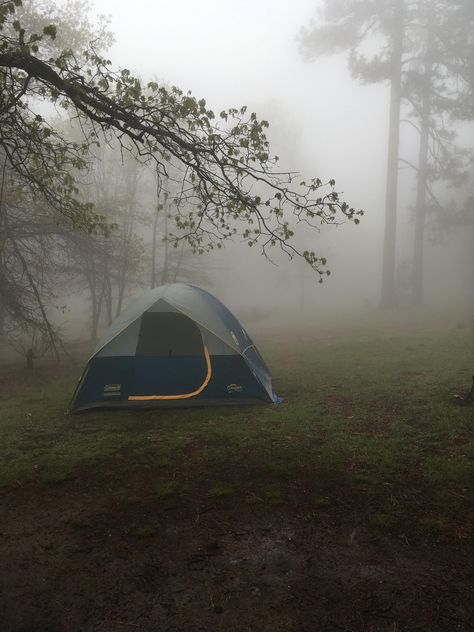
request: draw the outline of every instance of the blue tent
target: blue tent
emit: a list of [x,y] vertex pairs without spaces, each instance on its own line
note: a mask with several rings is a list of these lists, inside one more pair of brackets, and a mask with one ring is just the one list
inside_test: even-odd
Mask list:
[[269,371],[251,339],[232,313],[211,294],[195,286],[179,283],[159,287],[149,291],[126,308],[105,333],[89,361],[76,389],[69,411],[73,413],[96,407],[141,407],[271,403],[280,401],[273,390]]

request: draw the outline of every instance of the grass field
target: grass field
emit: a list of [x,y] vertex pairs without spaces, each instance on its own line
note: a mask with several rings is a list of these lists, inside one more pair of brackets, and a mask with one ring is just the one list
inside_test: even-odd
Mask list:
[[[203,568],[185,567],[179,571],[183,586],[198,574],[207,587],[178,608],[173,596],[152,616],[152,605],[135,629],[336,630],[467,630],[469,614],[459,606],[444,606],[447,617],[428,615],[432,594],[427,587],[417,606],[393,597],[396,563],[385,569],[385,589],[372,587],[375,578],[357,574],[372,554],[372,572],[384,553],[400,561],[399,546],[413,563],[397,590],[410,592],[412,585],[430,585],[424,564],[447,562],[437,570],[446,579],[456,565],[456,589],[441,585],[439,600],[468,606],[473,600],[463,573],[471,553],[474,407],[454,403],[452,393],[469,390],[473,369],[473,330],[468,326],[421,330],[367,325],[360,330],[338,328],[275,338],[267,332],[262,338],[261,350],[273,372],[275,390],[285,398],[284,404],[260,407],[146,411],[96,411],[74,417],[63,414],[81,369],[81,360],[63,360],[59,367],[46,363],[31,374],[18,367],[4,366],[1,376],[0,449],[0,484],[9,515],[11,535],[15,525],[41,518],[44,506],[57,542],[64,541],[64,551],[79,540],[104,538],[105,522],[115,535],[121,551],[139,548],[144,556],[149,545],[155,553],[169,530],[194,525],[205,530],[199,535],[194,531],[181,543],[184,551],[192,540]],[[311,573],[297,554],[281,553],[271,575],[299,585],[298,597],[288,604],[270,580],[249,587],[251,618],[241,619],[232,588],[217,597],[216,576],[228,577],[218,566],[224,539],[232,533],[247,533],[246,546],[280,548],[283,539],[313,538],[313,548],[330,539],[335,569],[345,567],[325,602],[312,598],[313,612],[304,600]],[[78,597],[65,614],[62,609],[42,610],[37,629],[123,630],[136,620],[135,606],[113,618],[102,600],[96,617],[81,619]],[[343,586],[347,573],[346,544],[359,545],[354,584]],[[367,581],[385,605],[361,608],[362,593],[367,598]],[[28,617],[21,619],[5,605],[11,630],[28,629]],[[45,535],[46,523],[35,536],[14,538],[17,552]],[[45,591],[33,583],[29,590],[34,604]],[[210,519],[215,512],[221,517],[218,528]],[[9,564],[15,566],[12,550],[7,548]],[[274,534],[272,546],[267,537],[260,528]]]

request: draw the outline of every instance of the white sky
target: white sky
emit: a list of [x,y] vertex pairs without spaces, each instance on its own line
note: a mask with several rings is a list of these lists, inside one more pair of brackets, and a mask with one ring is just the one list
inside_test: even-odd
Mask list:
[[[210,107],[218,111],[222,108],[246,104],[267,116],[267,105],[276,106],[288,115],[289,127],[296,126],[295,132],[300,139],[303,164],[291,165],[295,169],[308,170],[314,175],[345,180],[345,189],[353,184],[357,195],[361,168],[371,172],[372,201],[378,200],[380,191],[376,180],[385,179],[382,167],[385,157],[387,114],[387,89],[382,86],[362,87],[348,77],[343,59],[326,58],[316,63],[304,63],[298,52],[296,34],[316,13],[317,0],[238,0],[136,0],[132,3],[121,0],[95,0],[96,11],[112,16],[111,26],[117,41],[110,53],[114,66],[127,67],[146,78],[154,77],[193,91],[195,97],[205,97]],[[355,200],[354,205],[367,204],[367,187],[361,188],[361,201]],[[356,167],[358,172],[355,177],[346,178]]]
[[[303,286],[315,303],[334,305],[348,300],[378,302],[382,256],[387,148],[389,93],[386,85],[363,86],[352,80],[347,71],[345,57],[327,57],[311,63],[304,62],[299,53],[296,38],[299,29],[315,17],[319,0],[136,0],[94,0],[96,13],[109,15],[116,43],[107,54],[115,68],[127,68],[145,79],[157,79],[193,92],[197,98],[204,98],[214,111],[246,104],[262,118],[270,120],[269,136],[275,153],[280,156],[285,169],[302,172],[305,177],[334,178],[348,203],[367,212],[360,226],[347,225],[305,235],[305,246],[328,258],[333,275],[329,281],[316,289],[314,276],[300,263],[284,263],[276,268],[265,262],[254,249],[227,247],[220,259],[210,258],[207,264],[219,271],[220,284],[208,287],[233,308],[237,297],[248,296],[252,305],[278,305],[283,293],[291,301],[300,296]],[[413,202],[413,178],[402,171],[398,219],[399,263],[410,262],[413,237],[413,225],[409,220],[409,207]],[[446,250],[432,259],[429,274],[435,285],[448,273],[443,286],[453,286],[451,270],[446,263]],[[416,161],[416,144],[402,131],[403,151]]]
[[[125,67],[146,78],[156,78],[192,91],[197,98],[205,98],[209,106],[217,112],[224,108],[246,104],[259,115],[270,120],[270,139],[275,141],[275,151],[283,160],[286,168],[325,180],[334,178],[351,205],[368,211],[362,228],[337,230],[337,244],[330,248],[333,272],[338,261],[334,254],[345,249],[344,244],[349,243],[366,279],[370,269],[373,280],[373,291],[377,292],[382,240],[388,107],[388,92],[385,86],[362,87],[349,78],[344,58],[326,58],[315,63],[305,63],[299,54],[296,36],[300,28],[316,15],[317,0],[182,0],[95,0],[96,12],[112,16],[111,27],[117,42],[108,54],[114,66]],[[352,275],[354,262],[350,262],[345,273],[339,276],[342,288],[348,285],[346,274]],[[367,239],[371,239],[375,247],[367,249]]]
[[195,96],[204,98],[214,110],[246,104],[262,108],[266,102],[276,102],[287,112],[292,123],[296,122],[300,130],[305,158],[321,168],[328,163],[328,173],[320,174],[326,177],[335,177],[334,168],[344,174],[343,164],[351,159],[343,156],[356,148],[359,164],[361,150],[376,166],[380,165],[381,152],[385,152],[386,106],[386,90],[380,86],[364,88],[349,80],[343,60],[326,59],[316,64],[303,63],[295,39],[299,29],[315,15],[317,0],[240,0],[236,3],[225,0],[136,0],[132,3],[121,0],[95,0],[97,12],[112,15],[111,27],[116,37],[116,44],[110,52],[113,63],[147,77],[154,77],[193,91]]

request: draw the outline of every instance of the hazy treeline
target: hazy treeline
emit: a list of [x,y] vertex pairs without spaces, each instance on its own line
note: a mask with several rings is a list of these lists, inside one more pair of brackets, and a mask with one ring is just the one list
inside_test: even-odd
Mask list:
[[[222,252],[219,238],[214,252],[173,238],[189,230],[190,224],[181,220],[181,205],[189,203],[172,165],[165,171],[133,155],[133,140],[108,138],[108,144],[98,143],[93,151],[83,145],[84,122],[43,102],[43,117],[74,144],[74,153],[62,156],[61,170],[67,174],[56,197],[76,194],[82,206],[69,210],[74,222],[56,212],[54,200],[42,197],[10,165],[5,148],[1,149],[0,264],[0,334],[24,354],[30,348],[37,354],[48,348],[59,351],[63,340],[81,321],[88,324],[74,333],[94,339],[119,313],[129,298],[146,288],[177,281],[203,283],[249,313],[288,306],[303,309],[324,301],[390,306],[434,300],[468,301],[474,287],[474,181],[472,143],[474,136],[474,6],[470,0],[329,0],[316,3],[314,15],[301,16],[300,26],[289,34],[300,65],[308,62],[316,82],[334,68],[334,76],[342,78],[346,63],[353,82],[380,86],[379,100],[388,128],[366,129],[367,146],[361,146],[360,136],[335,138],[337,174],[332,174],[325,158],[335,147],[308,137],[312,122],[297,118],[291,98],[286,102],[270,95],[266,101],[243,93],[241,97],[271,122],[267,133],[272,153],[279,155],[282,169],[300,169],[302,180],[315,169],[323,176],[336,175],[352,205],[366,210],[361,225],[323,219],[320,234],[310,229],[312,222],[294,215],[286,225],[301,252],[317,251],[332,274],[319,278],[303,260],[286,263],[296,253],[283,248],[267,255],[278,267],[266,264],[261,242],[251,243],[252,223],[244,240],[231,234],[237,215],[228,219],[229,246]],[[68,45],[81,52],[92,40],[98,53],[106,54],[114,39],[107,20],[96,22],[89,3],[81,0],[54,7],[52,0],[36,3],[25,1],[22,16],[35,29],[49,29],[48,15],[55,14],[57,33],[48,45],[53,56]],[[384,155],[373,175],[364,166],[374,160],[368,152],[376,136]],[[47,134],[41,140],[46,162],[53,138]],[[329,109],[325,114],[329,125],[338,125]],[[82,212],[84,220],[82,230],[76,227]],[[97,220],[89,227],[90,214]],[[316,282],[324,277],[323,289]],[[258,183],[251,193],[259,194]]]

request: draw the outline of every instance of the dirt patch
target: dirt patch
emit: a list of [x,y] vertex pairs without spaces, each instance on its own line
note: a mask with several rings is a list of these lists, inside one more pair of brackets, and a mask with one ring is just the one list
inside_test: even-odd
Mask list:
[[472,630],[474,596],[470,576],[471,549],[463,542],[411,541],[409,532],[385,534],[368,529],[355,519],[355,509],[340,503],[336,509],[309,503],[308,494],[295,491],[290,501],[278,502],[242,492],[213,497],[198,484],[184,493],[157,494],[153,471],[130,471],[123,465],[117,469],[105,463],[60,484],[23,487],[1,493],[0,560],[0,618],[4,632],[34,632],[211,631],[356,631],[373,632]]

